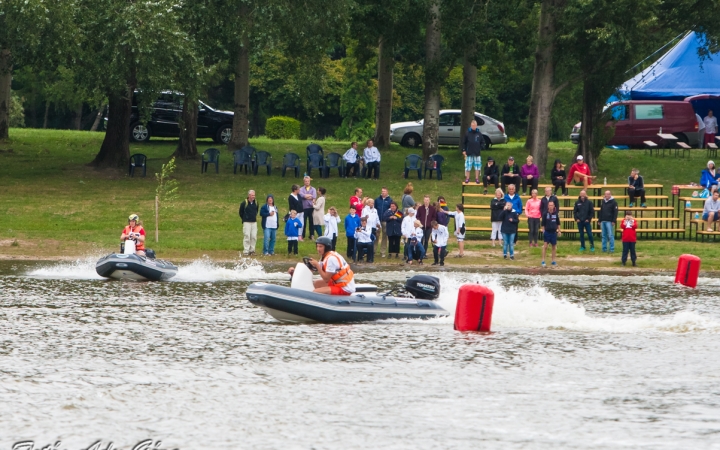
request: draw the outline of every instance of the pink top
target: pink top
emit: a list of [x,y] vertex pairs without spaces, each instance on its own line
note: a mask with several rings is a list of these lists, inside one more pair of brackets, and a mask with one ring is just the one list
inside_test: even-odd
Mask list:
[[525,208],[526,208],[526,214],[528,218],[541,218],[541,199],[539,198],[533,199],[531,198],[527,200]]

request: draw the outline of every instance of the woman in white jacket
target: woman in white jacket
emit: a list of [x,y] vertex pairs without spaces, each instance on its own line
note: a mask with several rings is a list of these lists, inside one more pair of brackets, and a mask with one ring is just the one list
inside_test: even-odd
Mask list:
[[414,208],[408,208],[406,216],[404,217],[401,225],[401,229],[403,244],[413,235],[415,227],[414,225],[415,217],[416,212]]
[[326,189],[320,186],[317,190],[319,194],[317,198],[314,200],[312,217],[313,221],[313,226],[314,230],[318,237],[323,235],[322,228],[322,224],[324,220],[325,212],[325,197]]
[[[374,236],[377,237],[377,230],[379,230],[381,226],[380,218],[377,211],[374,207],[374,200],[368,198],[362,211],[361,218],[367,217],[367,224],[368,228],[372,230]],[[375,250],[377,246],[377,239],[375,239],[373,246]]]
[[325,228],[325,232],[324,236],[328,237],[332,239],[332,250],[335,251],[336,244],[338,233],[338,225],[341,220],[339,216],[335,207],[331,206],[328,210],[328,213],[324,215]]

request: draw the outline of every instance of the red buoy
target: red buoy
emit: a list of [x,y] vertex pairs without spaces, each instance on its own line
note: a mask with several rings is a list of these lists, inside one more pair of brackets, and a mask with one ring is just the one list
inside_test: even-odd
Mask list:
[[467,284],[460,287],[455,315],[454,326],[454,330],[465,331],[478,331],[489,332],[491,327],[492,314],[494,302],[494,292],[487,287],[477,284]]
[[701,260],[700,258],[694,255],[684,254],[680,256],[676,272],[675,283],[694,288],[697,286],[697,282],[699,275]]

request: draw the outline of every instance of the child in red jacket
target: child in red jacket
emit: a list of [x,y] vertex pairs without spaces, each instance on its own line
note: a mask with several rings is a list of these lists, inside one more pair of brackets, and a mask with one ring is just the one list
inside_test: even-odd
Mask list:
[[621,222],[623,250],[621,260],[623,266],[625,266],[627,260],[628,254],[629,252],[633,266],[636,266],[636,252],[635,248],[636,242],[636,237],[637,221],[632,216],[632,211],[626,211],[624,220]]

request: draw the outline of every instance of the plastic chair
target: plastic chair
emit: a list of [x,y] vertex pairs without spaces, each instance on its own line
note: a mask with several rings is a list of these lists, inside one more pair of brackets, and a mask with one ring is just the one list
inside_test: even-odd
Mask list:
[[308,158],[306,166],[306,171],[307,175],[311,175],[312,169],[319,169],[319,175],[322,179],[325,175],[325,161],[321,153],[313,153],[308,155]]
[[134,172],[136,167],[142,167],[143,171],[142,176],[145,177],[147,169],[146,163],[147,159],[146,155],[142,154],[134,154],[130,157],[129,164],[129,175],[134,178]]
[[201,167],[201,173],[207,172],[208,164],[214,164],[216,168],[216,173],[219,173],[219,161],[220,151],[215,148],[210,148],[203,152],[202,156]]
[[444,156],[437,154],[430,156],[427,161],[426,159],[424,173],[425,178],[427,178],[427,173],[429,170],[429,178],[432,179],[433,171],[437,171],[437,180],[442,180],[442,164],[444,161]]
[[296,179],[299,176],[299,172],[300,168],[299,163],[300,158],[297,154],[293,153],[286,153],[283,158],[282,177],[285,177],[286,172],[287,168],[294,169]]
[[271,175],[272,163],[272,157],[269,152],[263,151],[259,151],[256,156],[254,174],[257,175],[259,166],[265,166],[267,169],[267,175]]
[[411,170],[417,171],[418,179],[422,179],[422,159],[420,155],[414,154],[409,154],[405,159],[404,177],[407,179],[408,175]]
[[310,143],[306,148],[306,152],[308,160],[312,154],[319,154],[324,157],[324,152],[321,146],[317,144],[313,143]]
[[234,173],[237,174],[237,169],[239,166],[241,170],[244,168],[246,174],[248,173],[254,174],[255,168],[256,151],[253,147],[247,146],[239,150],[237,150],[233,153],[234,161]]
[[325,178],[329,177],[329,173],[331,169],[338,168],[339,177],[344,178],[345,176],[345,165],[341,155],[335,152],[328,154],[325,164]]

